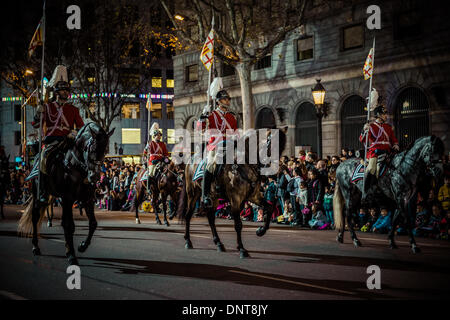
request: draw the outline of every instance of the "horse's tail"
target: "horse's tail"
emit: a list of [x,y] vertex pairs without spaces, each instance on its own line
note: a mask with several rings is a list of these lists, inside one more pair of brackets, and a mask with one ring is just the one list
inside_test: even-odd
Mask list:
[[333,200],[333,210],[335,226],[336,230],[342,230],[344,226],[344,199],[341,191],[340,188],[338,180],[336,180],[335,190]]
[[[18,226],[18,235],[21,236],[27,236],[31,234],[32,234],[33,230],[33,221],[32,223],[34,202],[35,201],[34,196],[31,196],[27,202],[27,205],[19,221]],[[46,209],[46,207],[42,207],[41,209],[40,207],[40,215],[39,220],[37,226],[37,228],[39,228],[42,222]]]

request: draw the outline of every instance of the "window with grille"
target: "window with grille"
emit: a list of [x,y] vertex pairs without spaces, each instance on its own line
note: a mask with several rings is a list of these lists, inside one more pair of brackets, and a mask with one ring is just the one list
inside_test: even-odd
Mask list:
[[361,48],[364,46],[364,28],[362,24],[357,24],[359,25],[354,25],[342,28],[342,33],[343,42],[342,46],[343,50],[348,50],[352,49]]
[[186,69],[186,81],[189,82],[193,82],[198,81],[198,65],[196,64],[194,65],[188,66]]
[[297,60],[300,61],[310,59],[314,58],[313,57],[313,38],[314,37],[311,36],[300,39],[297,40]]
[[267,68],[271,67],[271,55],[268,55],[257,62],[255,66],[255,70],[258,70]]
[[140,115],[139,104],[123,104],[122,109],[122,118],[129,119],[139,119]]

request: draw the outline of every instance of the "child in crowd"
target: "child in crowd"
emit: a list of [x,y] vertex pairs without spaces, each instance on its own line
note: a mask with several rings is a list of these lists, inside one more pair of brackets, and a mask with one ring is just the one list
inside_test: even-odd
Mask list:
[[325,188],[325,192],[323,204],[324,211],[327,218],[327,222],[332,226],[334,225],[333,210],[333,191],[330,186],[326,186]]
[[438,238],[447,239],[448,237],[448,226],[446,217],[443,217],[442,212],[442,208],[439,202],[434,202],[432,205],[432,214],[428,222],[423,226],[414,230],[414,234],[418,236],[426,236],[435,238],[440,239]]
[[366,223],[362,226],[360,230],[363,232],[369,232],[372,228],[373,224],[374,225],[378,218],[377,212],[376,208],[370,208],[369,211],[369,215],[367,218]]
[[427,223],[429,219],[429,214],[427,208],[426,210],[426,205],[424,201],[422,201],[417,204],[416,212],[415,225],[415,226],[413,230],[413,234],[416,235],[420,235],[420,231],[422,227],[424,227]]
[[361,229],[366,223],[368,219],[366,211],[364,208],[360,208],[359,214],[358,229]]
[[267,182],[264,187],[264,197],[267,203],[271,206],[272,214],[271,218],[272,222],[276,222],[279,215],[278,208],[276,205],[276,196],[277,188],[275,184],[275,181],[273,176],[269,176]]
[[290,201],[286,200],[284,205],[284,209],[282,217],[284,218],[281,221],[280,216],[278,222],[284,224],[289,224],[293,219],[292,204],[291,206]]
[[327,218],[323,212],[320,208],[320,205],[319,205],[315,203],[312,206],[312,219],[308,222],[310,227],[313,229],[318,229],[323,230],[321,229],[326,229],[329,225],[327,222]]
[[375,223],[372,228],[372,232],[384,234],[389,232],[391,228],[391,214],[388,210],[388,208],[383,206],[380,211],[380,216]]
[[244,207],[240,214],[242,220],[244,221],[248,221],[252,220],[253,216],[253,211],[251,207],[248,202],[245,202]]
[[[307,220],[304,214],[306,212],[305,208],[307,208],[308,203],[307,194],[308,190],[307,189],[307,185],[308,185],[306,181],[301,181],[300,186],[300,190],[297,196],[297,198],[299,205],[299,209],[302,214],[301,218],[300,223],[303,226],[307,225]],[[309,210],[308,208],[308,212],[309,214]]]

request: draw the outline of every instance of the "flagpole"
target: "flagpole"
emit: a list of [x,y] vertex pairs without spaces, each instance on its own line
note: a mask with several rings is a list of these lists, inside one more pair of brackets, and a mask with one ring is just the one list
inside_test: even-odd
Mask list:
[[[212,57],[212,62],[211,66],[209,70],[208,82],[207,97],[207,109],[210,110],[210,87],[212,79],[212,71],[214,67],[214,53]],[[214,14],[212,17],[211,28],[214,33]],[[213,45],[213,49],[214,51],[214,47]],[[214,45],[214,42],[213,43]]]
[[[46,0],[44,0],[43,11],[43,30],[42,49],[41,72],[41,87],[40,102],[43,109],[44,107],[44,84],[43,80],[44,74],[44,69],[45,47],[45,39],[46,19],[45,12],[46,4]],[[41,174],[40,170],[41,168],[42,144],[43,122],[43,112],[45,111],[41,109],[40,116],[39,139],[39,152],[40,158],[36,160],[38,160],[38,169],[39,175],[38,173],[37,194],[37,202],[40,198],[40,190]]]
[[[152,103],[151,98],[151,94],[149,91],[148,96],[148,101],[147,99],[148,108],[148,121],[147,140],[147,144],[146,146],[150,147],[150,134],[151,112]],[[148,162],[149,157],[150,159],[150,153],[149,155],[150,150],[148,148],[147,153],[147,159],[143,160],[147,162],[147,190],[149,190],[149,182],[150,178],[149,176],[150,168]]]
[[[371,96],[372,88],[372,81],[374,74],[374,67],[375,47],[375,35],[373,40],[372,65],[372,74],[370,78],[369,87],[369,94],[367,108],[367,123],[369,123],[370,117]],[[369,132],[367,132],[366,135],[365,146],[364,165],[364,171],[365,173],[366,166],[367,152],[368,138]],[[365,178],[366,174],[364,174],[363,181],[363,187],[365,183]]]

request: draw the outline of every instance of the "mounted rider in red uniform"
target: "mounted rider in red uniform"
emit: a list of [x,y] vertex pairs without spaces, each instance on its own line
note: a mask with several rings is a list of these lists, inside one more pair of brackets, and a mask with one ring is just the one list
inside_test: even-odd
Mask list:
[[[42,113],[42,122],[44,126],[43,130],[43,142],[45,146],[41,153],[41,172],[47,175],[47,160],[51,154],[61,146],[63,146],[66,137],[72,140],[76,137],[76,131],[73,129],[79,129],[84,126],[84,122],[80,116],[79,109],[68,102],[70,91],[70,84],[66,81],[62,80],[57,82],[54,88],[56,97],[56,101],[49,102],[43,106],[39,106],[36,114],[32,123],[34,128],[40,128],[40,113]],[[47,198],[44,183],[45,179],[41,179],[40,186],[41,202],[47,202]]]
[[381,105],[375,108],[374,112],[376,120],[370,123],[365,124],[362,132],[359,138],[360,142],[365,143],[366,139],[366,135],[368,135],[368,146],[367,157],[369,161],[366,171],[365,183],[362,201],[365,201],[369,190],[372,186],[376,186],[381,165],[384,161],[388,153],[389,153],[393,150],[399,151],[398,141],[391,126],[387,122],[387,111],[385,107]]
[[159,130],[159,127],[157,123],[154,123],[150,129],[150,133],[154,140],[148,143],[144,151],[144,156],[146,156],[148,160],[149,175],[149,179],[154,177],[156,169],[159,168],[159,163],[163,161],[166,163],[170,162],[168,161],[169,154],[165,143],[161,141],[162,134]]
[[216,109],[209,114],[203,114],[200,118],[202,125],[202,129],[206,129],[207,125],[205,120],[208,119],[208,129],[212,130],[213,129],[221,133],[220,135],[211,137],[207,145],[208,154],[206,168],[202,182],[202,197],[204,205],[209,208],[213,205],[210,198],[211,184],[218,173],[216,170],[217,152],[217,147],[220,142],[226,140],[226,136],[227,130],[237,130],[237,121],[234,113],[227,111],[231,103],[231,99],[226,90],[221,90],[216,95],[215,101]]

